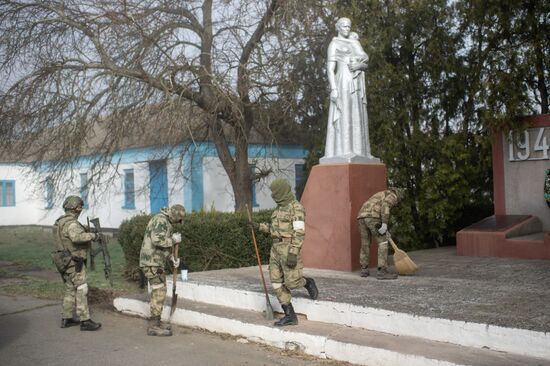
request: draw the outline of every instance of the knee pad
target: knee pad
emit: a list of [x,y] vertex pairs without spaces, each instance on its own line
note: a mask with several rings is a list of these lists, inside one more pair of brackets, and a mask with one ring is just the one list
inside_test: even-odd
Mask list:
[[75,289],[78,291],[82,292],[83,295],[87,295],[88,293],[88,287],[87,283],[80,285]]

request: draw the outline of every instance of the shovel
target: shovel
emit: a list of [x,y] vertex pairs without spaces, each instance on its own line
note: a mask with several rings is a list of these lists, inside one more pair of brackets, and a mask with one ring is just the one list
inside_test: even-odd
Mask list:
[[[263,286],[266,299],[266,303],[265,318],[268,320],[274,320],[273,310],[272,306],[270,302],[266,284],[262,269],[261,261],[260,259],[259,252],[255,236],[254,228],[251,228],[252,237],[258,263],[261,278]],[[246,206],[249,222],[252,222],[251,212],[247,204]]]
[[[173,273],[173,277],[172,296],[170,313],[170,317],[172,316],[176,309],[177,301],[176,286],[177,278],[178,267],[177,269],[174,265]],[[176,259],[178,256],[179,243],[174,244],[174,251],[173,255]]]
[[418,267],[403,250],[399,249],[393,240],[388,231],[387,237],[394,251],[394,263],[397,271],[399,275],[412,275],[417,271]]

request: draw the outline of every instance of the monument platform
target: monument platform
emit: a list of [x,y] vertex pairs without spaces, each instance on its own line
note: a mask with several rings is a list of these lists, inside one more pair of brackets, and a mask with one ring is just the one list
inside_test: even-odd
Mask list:
[[542,223],[538,217],[531,215],[493,215],[463,229],[457,233],[457,254],[465,256],[487,256],[532,259],[550,259],[550,233],[546,233],[542,231]]
[[[293,303],[300,320],[299,325],[279,328],[264,318],[265,302],[257,267],[190,273],[188,281],[177,283],[178,305],[171,322],[183,326],[201,328],[214,332],[225,333],[282,348],[299,349],[311,355],[364,365],[519,365],[550,365],[550,261],[457,256],[455,246],[410,252],[410,256],[419,266],[418,274],[393,281],[379,281],[372,277],[362,278],[355,272],[313,269],[305,268],[305,274],[315,278],[320,291],[319,298],[315,301],[308,298],[305,289],[293,290]],[[116,298],[114,304],[119,311],[144,317],[148,316],[148,304],[145,292],[141,298]],[[270,287],[271,303],[277,312],[281,310]],[[170,298],[162,316],[168,319]],[[264,270],[267,279],[267,266]]]

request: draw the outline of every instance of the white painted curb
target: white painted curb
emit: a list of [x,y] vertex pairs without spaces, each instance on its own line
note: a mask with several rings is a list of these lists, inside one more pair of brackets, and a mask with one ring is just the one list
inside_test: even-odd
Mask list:
[[[382,349],[332,340],[328,335],[313,335],[304,333],[288,331],[278,328],[241,322],[237,320],[220,317],[178,308],[172,316],[171,321],[174,324],[190,327],[205,329],[212,332],[219,332],[244,337],[252,341],[269,345],[283,349],[297,345],[303,352],[317,357],[349,362],[362,365],[377,366],[393,366],[397,365],[420,366],[463,366],[458,364]],[[113,303],[116,309],[124,313],[145,317],[149,317],[149,303],[140,300],[123,298],[116,298]],[[169,318],[170,307],[165,307],[162,316],[163,320]]]
[[[344,325],[378,331],[396,335],[410,336],[476,348],[488,348],[493,350],[546,359],[550,359],[550,332],[541,332],[477,323],[419,316],[337,302],[317,301],[301,298],[293,298],[293,304],[296,312],[306,315],[309,320]],[[265,310],[265,295],[256,292],[199,284],[188,282],[177,281],[177,291],[178,297],[194,301],[260,312]],[[270,295],[270,301],[275,311],[282,311],[275,297]],[[172,288],[172,282],[168,281],[168,288]],[[167,296],[171,296],[170,290]]]

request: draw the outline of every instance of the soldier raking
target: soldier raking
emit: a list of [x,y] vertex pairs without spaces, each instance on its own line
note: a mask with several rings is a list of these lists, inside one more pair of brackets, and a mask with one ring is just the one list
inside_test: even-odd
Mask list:
[[175,271],[179,266],[180,260],[172,254],[172,248],[174,244],[181,242],[181,233],[173,233],[173,224],[182,223],[185,215],[185,208],[181,205],[177,204],[169,208],[164,208],[149,221],[145,233],[140,253],[140,267],[148,281],[151,288],[150,309],[151,316],[148,329],[147,334],[151,336],[171,336],[172,334],[170,325],[161,323],[161,317],[163,306],[166,296],[166,282],[165,265],[170,261]]
[[278,326],[293,325],[299,323],[291,302],[291,289],[305,287],[311,299],[317,299],[318,291],[315,282],[312,278],[303,277],[303,265],[300,255],[301,248],[305,234],[305,209],[295,198],[287,181],[283,179],[275,179],[271,185],[272,197],[277,204],[277,208],[272,214],[270,224],[263,223],[258,226],[260,230],[271,234],[273,241],[270,254],[269,269],[270,279],[278,300],[284,310],[285,316],[274,324]]

